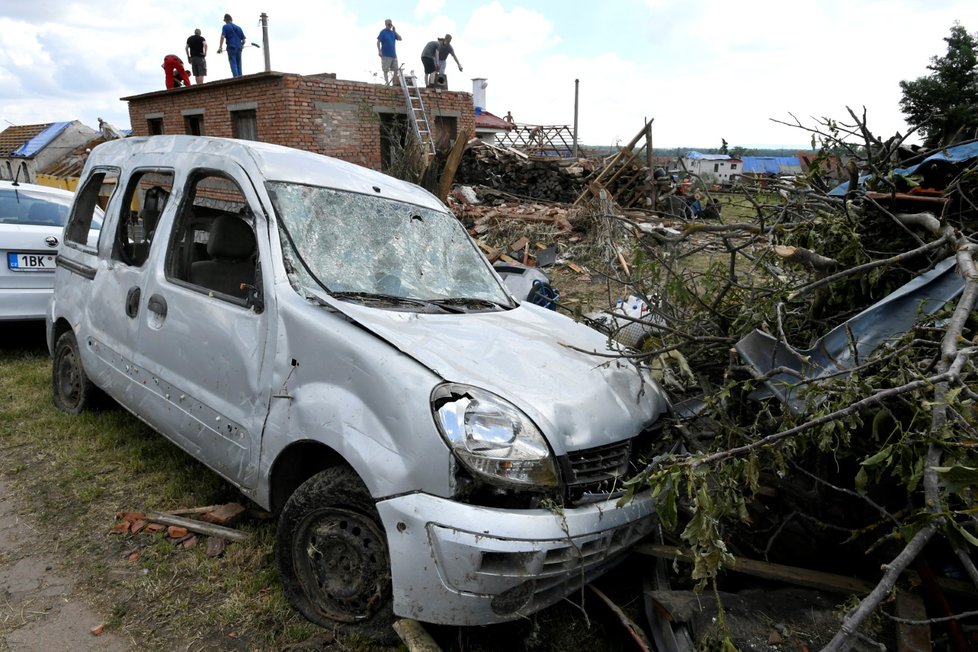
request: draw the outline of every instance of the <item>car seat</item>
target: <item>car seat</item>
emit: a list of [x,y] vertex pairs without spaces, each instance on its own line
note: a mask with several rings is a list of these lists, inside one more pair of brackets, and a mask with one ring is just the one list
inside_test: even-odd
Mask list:
[[256,238],[251,226],[243,220],[235,216],[227,214],[216,218],[211,225],[207,247],[207,252],[211,259],[192,263],[190,278],[191,283],[228,295],[239,298],[246,298],[248,291],[247,286],[254,285],[255,267]]

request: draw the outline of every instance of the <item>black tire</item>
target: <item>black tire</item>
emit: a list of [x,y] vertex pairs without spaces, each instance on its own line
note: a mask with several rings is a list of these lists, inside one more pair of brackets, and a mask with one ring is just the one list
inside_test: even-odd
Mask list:
[[310,621],[320,626],[366,637],[380,643],[395,643],[398,639],[392,626],[394,621],[389,555],[386,537],[373,500],[358,476],[348,467],[333,467],[320,472],[301,485],[288,500],[279,518],[275,546],[279,573],[286,596],[292,605]]
[[69,330],[58,337],[53,354],[52,377],[52,396],[54,405],[63,412],[75,415],[95,407],[97,390],[84,371],[76,338],[73,332]]

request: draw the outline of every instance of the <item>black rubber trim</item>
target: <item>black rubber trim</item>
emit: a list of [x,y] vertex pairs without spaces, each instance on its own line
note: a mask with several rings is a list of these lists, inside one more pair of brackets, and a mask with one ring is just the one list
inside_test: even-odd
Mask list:
[[81,264],[73,261],[58,257],[56,260],[56,266],[61,267],[73,273],[81,276],[89,280],[94,280],[97,270],[96,268]]

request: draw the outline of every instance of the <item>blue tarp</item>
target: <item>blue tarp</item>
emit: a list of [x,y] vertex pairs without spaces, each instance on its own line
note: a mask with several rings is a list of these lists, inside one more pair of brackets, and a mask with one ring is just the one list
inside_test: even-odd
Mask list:
[[799,158],[794,156],[786,157],[745,156],[741,158],[742,164],[742,171],[746,174],[771,174],[773,175],[798,173],[801,169],[801,163]]
[[[894,169],[892,174],[904,176],[912,175],[925,165],[935,161],[962,162],[978,157],[978,140],[949,147],[930,155],[918,164],[905,168]],[[844,196],[848,191],[849,182],[847,180],[829,192],[830,196]],[[859,183],[860,187],[870,175],[860,176]]]
[[51,124],[37,135],[26,142],[11,155],[14,157],[31,157],[46,146],[67,128],[70,122],[57,122]]

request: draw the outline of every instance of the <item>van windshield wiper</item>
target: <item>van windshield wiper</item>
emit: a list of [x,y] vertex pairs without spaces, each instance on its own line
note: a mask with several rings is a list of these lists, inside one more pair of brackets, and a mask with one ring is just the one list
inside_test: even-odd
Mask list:
[[390,305],[413,306],[421,308],[426,312],[444,312],[445,310],[433,302],[417,299],[381,293],[377,293],[360,291],[336,291],[329,294],[338,299],[347,299],[357,301],[364,303],[382,303]]
[[448,298],[431,300],[431,303],[444,307],[454,307],[479,309],[502,310],[508,309],[510,306],[491,300],[473,297],[450,297]]

